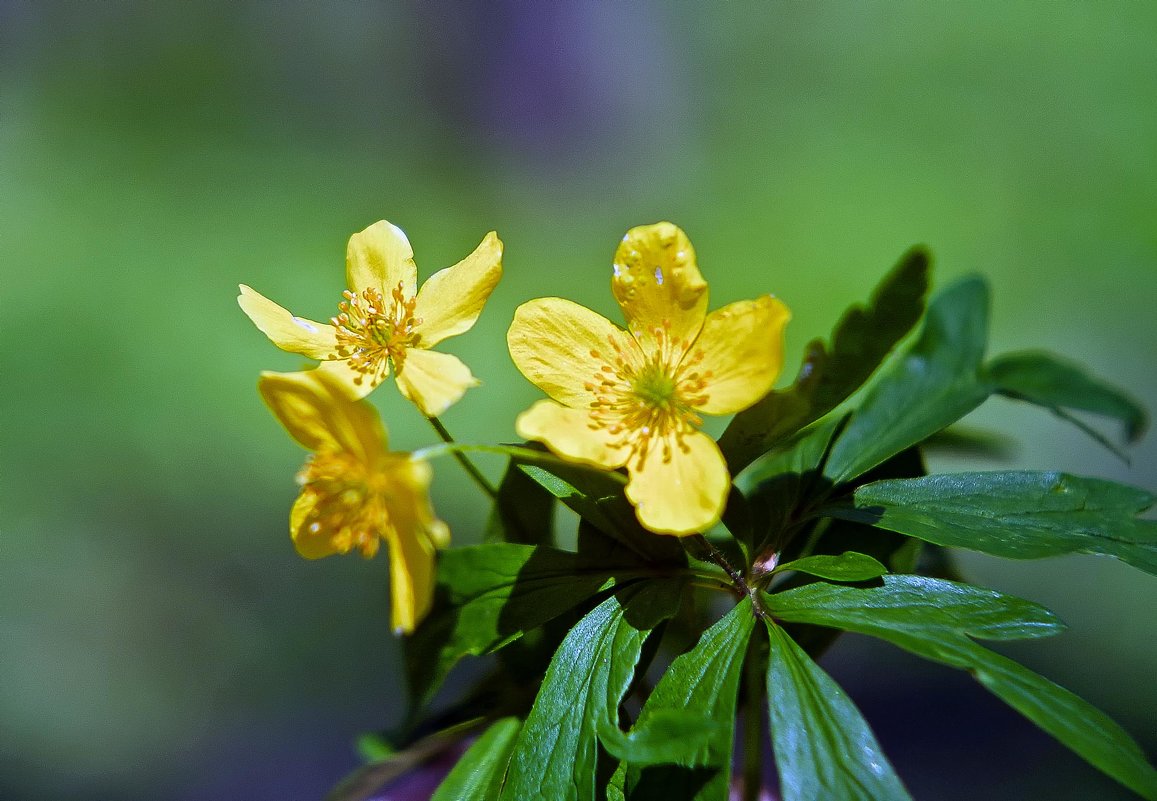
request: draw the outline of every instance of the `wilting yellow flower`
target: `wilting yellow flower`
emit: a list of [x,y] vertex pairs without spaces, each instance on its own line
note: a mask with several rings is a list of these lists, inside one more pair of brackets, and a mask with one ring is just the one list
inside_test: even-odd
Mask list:
[[347,249],[347,289],[337,315],[327,324],[298,317],[244,284],[237,301],[256,326],[280,348],[323,361],[319,369],[335,376],[353,397],[364,397],[387,377],[392,363],[400,391],[427,416],[438,416],[463,396],[466,389],[478,383],[467,366],[454,355],[429,350],[441,341],[471,329],[501,275],[502,242],[491,231],[471,254],[454,266],[438,271],[417,291],[413,252],[404,232],[388,222],[381,221],[350,237]]
[[560,298],[541,298],[520,306],[508,334],[509,351],[521,372],[553,399],[539,401],[517,419],[519,436],[543,442],[559,456],[607,468],[626,467],[630,477],[625,492],[643,526],[658,533],[685,535],[705,530],[720,519],[731,483],[726,464],[715,442],[699,430],[700,414],[729,414],[752,405],[770,390],[783,362],[783,329],[791,314],[783,303],[772,296],[737,302],[707,314],[708,288],[700,274],[691,244],[680,228],[666,222],[634,228],[625,235],[615,254],[612,289],[629,325],[625,331],[590,309]]
[[358,550],[366,559],[375,555],[383,538],[389,549],[393,627],[397,631],[409,633],[428,611],[432,599],[435,549],[449,545],[449,529],[434,516],[428,493],[432,470],[427,462],[415,460],[407,453],[389,451],[386,432],[376,411],[365,401],[351,400],[331,376],[316,370],[298,373],[263,373],[258,383],[262,397],[294,439],[314,452],[298,476],[302,490],[290,514],[290,533],[300,555],[311,559]]

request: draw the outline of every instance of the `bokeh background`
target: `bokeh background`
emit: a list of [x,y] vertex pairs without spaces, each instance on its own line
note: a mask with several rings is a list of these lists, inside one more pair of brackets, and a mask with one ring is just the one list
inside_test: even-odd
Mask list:
[[[444,417],[461,440],[512,440],[514,415],[537,396],[508,361],[503,336],[516,305],[536,295],[562,295],[614,314],[607,282],[614,243],[629,226],[670,218],[690,233],[717,305],[772,290],[791,306],[789,375],[807,339],[822,334],[915,241],[934,248],[939,284],[974,271],[994,286],[992,351],[1045,346],[1079,360],[1152,405],[1157,401],[1157,5],[1138,3],[833,3],[429,2],[0,3],[0,491],[0,799],[316,799],[355,763],[354,736],[398,719],[398,648],[388,629],[384,560],[299,560],[287,539],[286,518],[302,453],[281,431],[254,391],[259,369],[297,369],[302,361],[271,347],[235,306],[236,284],[246,282],[304,315],[328,318],[341,288],[345,238],[382,217],[408,231],[423,276],[460,259],[492,228],[506,241],[505,277],[473,332],[446,344],[486,382]],[[1127,798],[1126,794],[955,673],[849,637],[824,661],[863,708],[918,799]],[[1102,706],[1156,752],[1157,581],[1110,560],[1081,557],[1018,565],[968,555],[963,563],[974,580],[1046,603],[1073,626],[1062,638],[1013,650],[1016,657]],[[1012,437],[1003,466],[1064,469],[1157,487],[1157,443],[1152,435],[1133,450],[1131,467],[1043,412],[993,399],[968,422]],[[449,460],[438,465],[434,501],[460,543],[477,539],[484,508]],[[389,386],[375,396],[399,448],[430,444],[434,435]],[[977,463],[940,456],[941,469]]]

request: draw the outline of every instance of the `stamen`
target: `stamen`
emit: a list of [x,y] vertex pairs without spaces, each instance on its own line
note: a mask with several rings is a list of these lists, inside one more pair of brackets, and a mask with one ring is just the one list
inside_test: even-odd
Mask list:
[[615,336],[607,336],[614,358],[602,358],[593,349],[590,354],[600,363],[585,387],[595,396],[590,402],[589,428],[604,431],[612,438],[611,447],[628,451],[627,464],[641,466],[659,440],[662,460],[670,461],[676,447],[681,453],[690,451],[685,438],[703,422],[693,409],[706,403],[709,372],[695,369],[704,359],[703,351],[688,353],[691,343],[671,338],[671,323],[665,320],[647,332],[654,347],[648,353],[636,340],[626,349]]
[[374,486],[366,467],[351,455],[344,453],[318,453],[313,455],[300,472],[297,480],[304,485],[304,491],[316,499],[305,528],[312,535],[324,534],[331,539],[335,549],[343,553],[356,549],[366,558],[372,557],[379,548],[382,536],[390,526],[384,488]]
[[395,370],[402,370],[407,348],[418,346],[420,337],[414,332],[422,320],[414,316],[416,298],[406,298],[400,280],[387,301],[377,288],[368,288],[357,294],[349,290],[343,292],[344,301],[338,304],[339,314],[330,320],[336,329],[337,346],[335,356],[346,361],[351,369],[358,373],[354,381],[359,384],[368,379],[374,386],[383,379],[392,361]]

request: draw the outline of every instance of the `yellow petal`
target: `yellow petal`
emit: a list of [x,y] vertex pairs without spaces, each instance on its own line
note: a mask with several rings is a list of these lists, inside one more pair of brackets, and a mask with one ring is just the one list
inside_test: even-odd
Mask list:
[[317,559],[332,555],[348,553],[352,546],[349,536],[342,537],[340,532],[335,532],[315,525],[317,517],[316,513],[322,497],[306,488],[300,495],[292,508],[290,516],[290,533],[298,554],[307,559]]
[[322,362],[314,371],[325,374],[334,383],[340,386],[348,397],[355,400],[363,398],[369,394],[389,376],[389,362],[383,359],[379,366],[380,371],[376,373],[362,373],[351,368],[349,361],[341,358]]
[[389,499],[390,523],[382,533],[389,547],[391,583],[391,624],[396,632],[410,633],[430,609],[433,594],[435,569],[435,546],[448,545],[449,531],[445,524],[434,517],[428,494],[431,472],[429,464],[406,459],[397,461],[390,471],[394,486]]
[[348,399],[343,388],[319,370],[295,373],[262,372],[258,387],[264,400],[293,438],[310,450],[347,451],[365,462],[369,462],[386,451],[387,435],[376,410],[366,402]]
[[628,334],[599,314],[571,301],[558,298],[540,298],[524,304],[517,309],[507,337],[509,351],[516,365],[525,377],[553,398],[566,405],[585,408],[593,398],[592,387],[607,375],[600,368],[622,358],[633,364],[641,360],[641,352]]
[[359,295],[364,289],[371,288],[379,289],[388,301],[393,290],[401,282],[405,298],[413,298],[416,290],[416,268],[410,243],[402,230],[383,219],[351,237],[347,247],[347,283],[349,288]]
[[612,290],[625,315],[629,329],[649,352],[655,343],[655,331],[660,330],[678,347],[686,348],[698,335],[706,313],[708,298],[707,286],[698,269],[694,249],[683,231],[668,221],[634,228],[624,236],[615,253]]
[[773,385],[783,365],[784,329],[792,314],[778,298],[768,295],[754,300],[732,303],[707,315],[701,334],[688,357],[691,361],[701,356],[701,360],[681,369],[680,377],[696,372],[703,376],[707,400],[695,407],[708,414],[728,414],[747,408],[766,395]]
[[455,356],[435,351],[416,349],[407,349],[402,364],[396,371],[396,379],[400,392],[415,404],[424,415],[431,417],[439,416],[460,399],[467,389],[479,383],[465,364]]
[[605,468],[614,468],[623,465],[627,455],[626,450],[615,446],[613,437],[604,429],[592,429],[588,411],[563,406],[550,400],[540,400],[518,417],[515,424],[517,433],[525,439],[542,442],[554,453],[565,458]]
[[325,359],[330,357],[336,349],[336,330],[330,325],[294,316],[287,310],[245,285],[240,285],[239,305],[256,326],[279,348],[315,359]]
[[723,511],[730,486],[730,479],[723,457],[714,441],[700,431],[686,433],[679,441],[673,437],[653,441],[641,466],[629,465],[630,479],[625,491],[641,524],[653,532],[681,536],[703,532],[718,522]]
[[473,326],[488,298],[501,277],[502,244],[495,232],[490,232],[473,252],[459,263],[436,273],[425,282],[418,294],[414,314],[421,322],[416,325],[414,331],[419,337],[420,347],[429,348],[446,338],[464,333]]

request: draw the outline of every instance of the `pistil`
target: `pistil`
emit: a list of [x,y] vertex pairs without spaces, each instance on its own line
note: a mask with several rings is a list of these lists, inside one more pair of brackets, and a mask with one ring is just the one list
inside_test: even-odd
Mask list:
[[653,330],[648,355],[636,339],[625,348],[613,337],[608,337],[611,357],[593,349],[590,355],[602,364],[585,387],[594,397],[590,404],[590,427],[594,430],[605,430],[617,439],[612,446],[629,450],[627,461],[642,466],[655,442],[661,443],[664,461],[671,460],[673,445],[687,451],[683,436],[699,427],[701,420],[693,408],[707,402],[705,391],[710,374],[695,369],[703,357],[701,352],[688,353],[688,343],[672,341],[668,333],[670,326],[666,324]]

